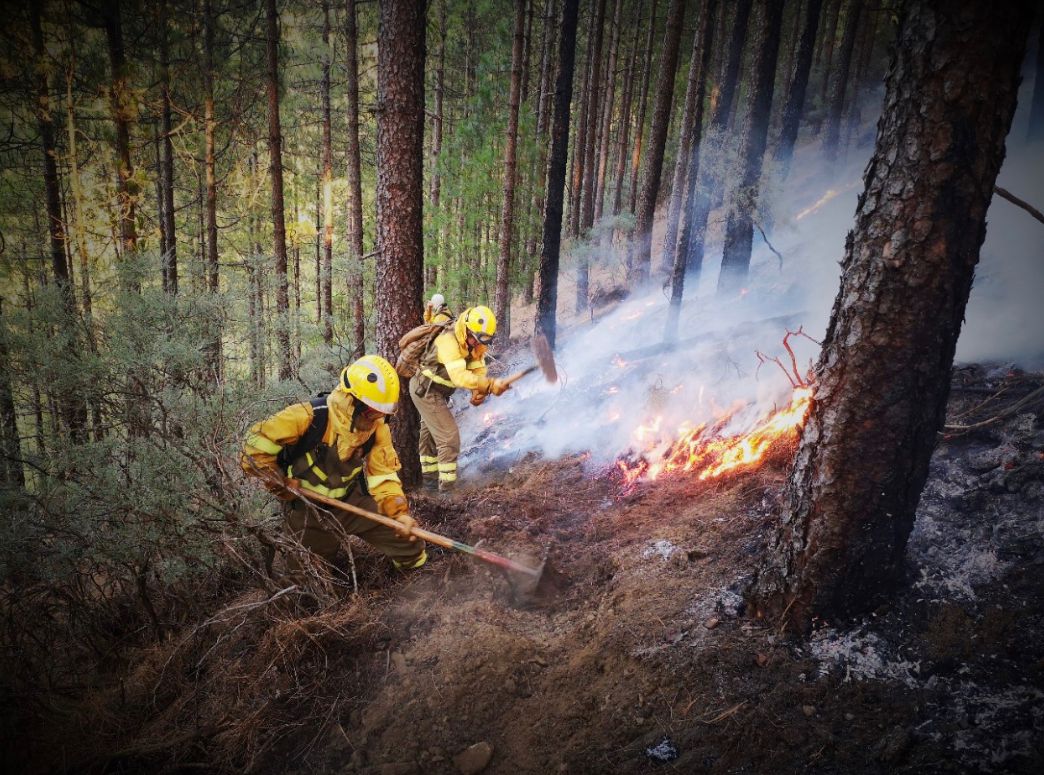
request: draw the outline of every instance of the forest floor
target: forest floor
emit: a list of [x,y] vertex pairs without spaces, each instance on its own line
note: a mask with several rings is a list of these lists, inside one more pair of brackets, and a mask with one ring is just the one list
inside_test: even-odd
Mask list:
[[[425,527],[523,560],[537,561],[548,547],[558,593],[538,598],[517,595],[504,577],[463,555],[434,548],[424,569],[401,575],[361,543],[354,550],[359,589],[331,607],[308,614],[233,581],[207,601],[208,616],[158,645],[122,655],[119,686],[107,680],[45,731],[40,768],[118,772],[212,770],[307,773],[788,772],[1044,772],[1044,413],[1037,404],[942,442],[935,454],[908,550],[908,581],[893,602],[854,625],[822,622],[808,642],[781,635],[774,623],[746,619],[741,592],[769,536],[790,449],[780,448],[758,469],[703,484],[679,475],[625,491],[612,470],[593,469],[583,455],[555,461],[528,458],[508,468],[483,473],[448,502],[416,495],[413,511]],[[1044,384],[1044,375],[976,366],[955,369],[949,422],[980,422]]]

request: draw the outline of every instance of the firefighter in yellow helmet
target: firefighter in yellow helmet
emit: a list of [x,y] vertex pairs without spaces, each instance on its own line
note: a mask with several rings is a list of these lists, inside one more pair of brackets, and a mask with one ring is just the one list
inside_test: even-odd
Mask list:
[[[324,397],[287,407],[249,428],[241,462],[246,473],[260,477],[267,488],[286,502],[286,527],[302,545],[329,562],[340,545],[330,520],[335,520],[346,533],[359,536],[389,557],[398,569],[418,568],[426,562],[425,544],[408,532],[417,523],[410,515],[399,477],[400,465],[385,418],[395,412],[400,392],[399,377],[390,363],[377,355],[366,355],[343,369],[336,389]],[[310,490],[392,518],[403,527],[398,531],[360,516],[334,511],[320,516],[312,506],[286,489],[287,484],[302,490]],[[302,563],[294,556],[287,561],[292,574],[300,573]]]
[[459,429],[448,406],[449,398],[458,387],[473,391],[473,404],[478,405],[491,393],[498,396],[509,388],[509,383],[486,376],[485,353],[496,332],[496,317],[487,306],[476,306],[467,309],[458,317],[452,327],[437,336],[421,358],[419,372],[409,381],[410,396],[421,417],[419,455],[425,488],[446,492],[453,489],[457,480],[457,461],[460,451]]
[[439,293],[435,293],[427,303],[426,302],[423,318],[425,324],[444,324],[450,322],[453,318],[453,314],[443,295]]

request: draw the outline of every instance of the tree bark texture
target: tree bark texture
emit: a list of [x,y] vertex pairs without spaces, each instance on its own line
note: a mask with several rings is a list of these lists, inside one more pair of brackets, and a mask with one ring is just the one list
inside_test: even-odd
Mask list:
[[[398,354],[398,340],[406,331],[420,324],[423,286],[423,224],[422,220],[425,29],[425,0],[386,0],[380,4],[378,44],[377,221],[376,333],[378,353],[393,362]],[[411,486],[419,480],[419,461],[412,451],[417,448],[419,428],[416,412],[410,400],[402,400],[392,426],[394,446],[402,453],[403,481]]]
[[753,233],[753,221],[759,201],[760,182],[770,120],[782,23],[784,0],[763,0],[763,18],[758,42],[753,46],[754,58],[752,63],[753,79],[747,99],[751,102],[741,137],[739,159],[741,172],[729,202],[721,269],[718,282],[718,293],[724,295],[735,294],[745,282],[749,271]]
[[539,272],[539,287],[536,328],[545,335],[551,347],[555,347],[557,290],[569,130],[570,110],[574,69],[578,0],[564,0],[558,45],[559,58],[556,78],[551,129],[551,146],[547,179],[542,248]]
[[819,51],[817,52],[816,65],[822,64],[822,79],[820,85],[819,103],[821,107],[825,105],[827,101],[831,81],[833,58],[836,45],[837,29],[841,16],[841,10],[846,0],[831,0],[821,40]]
[[842,39],[837,55],[837,63],[833,70],[836,76],[833,80],[826,120],[826,130],[823,144],[824,154],[827,160],[837,159],[840,143],[840,131],[846,93],[863,0],[850,0],[846,13]]
[[[582,210],[582,192],[585,161],[587,151],[588,127],[590,118],[591,86],[591,71],[594,66],[593,53],[595,33],[592,29],[589,33],[589,38],[586,50],[586,65],[583,73],[581,90],[578,101],[580,111],[573,146],[569,217],[569,235],[574,238],[580,235],[582,228],[581,218]],[[605,0],[591,0],[590,20],[592,24],[599,4]]]
[[602,217],[605,194],[606,173],[609,159],[610,138],[615,99],[617,62],[619,55],[621,19],[623,0],[616,0],[612,24],[612,34],[607,69],[605,75],[605,96],[603,102],[603,114],[601,127],[599,131],[599,152],[596,176],[594,222],[599,221]]
[[678,150],[673,176],[663,242],[662,263],[665,269],[673,271],[681,209],[685,194],[687,177],[691,166],[694,137],[697,143],[702,127],[696,128],[696,121],[702,121],[704,89],[703,78],[703,52],[700,48],[703,43],[708,15],[713,15],[717,0],[704,0],[700,13],[699,28],[693,38],[693,45],[690,58],[682,123],[679,135]]
[[332,202],[332,160],[330,72],[332,51],[330,36],[330,12],[328,0],[323,0],[322,6],[323,16],[323,26],[322,30],[323,48],[321,70],[322,146],[323,247],[322,276],[321,286],[322,300],[323,338],[326,343],[333,343],[332,270],[332,248],[334,229],[334,222]]
[[629,212],[635,213],[637,204],[639,174],[649,87],[651,76],[653,43],[656,24],[656,13],[658,0],[652,0],[652,3],[646,40],[644,55],[641,59],[643,66],[637,117],[635,123],[635,140],[631,158],[631,183],[629,205]]
[[516,150],[517,146],[525,16],[525,0],[515,0],[515,20],[513,38],[511,75],[509,91],[509,113],[505,139],[504,162],[504,193],[501,216],[499,250],[497,265],[495,295],[495,313],[498,319],[498,331],[506,341],[510,336],[510,293],[511,255],[516,173]]
[[785,179],[788,175],[804,106],[811,68],[817,31],[822,10],[823,0],[809,0],[806,14],[799,39],[795,65],[783,112],[779,139],[774,156],[775,161],[780,165],[780,179]]
[[723,164],[724,152],[717,146],[723,142],[737,88],[752,0],[738,0],[735,7],[721,85],[708,124],[705,143],[709,146],[703,161],[704,173],[693,197],[687,200],[682,228],[682,240],[688,247],[686,258],[686,273],[692,276],[698,275],[702,270],[707,225],[714,200],[724,182],[723,170],[717,168]]
[[128,83],[122,28],[122,20],[119,0],[115,0],[103,10],[111,73],[110,105],[116,130],[118,216],[121,246],[124,255],[135,252],[137,244],[135,213],[137,194],[136,185],[131,180],[134,172],[130,151],[130,122],[137,112]]
[[[346,59],[347,133],[347,181],[348,185],[347,224],[349,254],[348,259],[348,289],[352,307],[352,322],[353,326],[352,349],[354,358],[362,357],[365,350],[364,290],[363,283],[363,229],[359,124],[359,80],[358,73],[356,0],[346,0],[345,26],[347,47]],[[438,189],[435,176],[433,180],[433,196],[437,204]],[[441,121],[438,121],[438,132],[441,139]],[[441,101],[439,107],[441,117]]]
[[289,333],[289,309],[283,175],[281,144],[282,143],[280,115],[278,54],[279,40],[278,15],[275,0],[266,0],[266,86],[268,113],[268,146],[270,157],[271,197],[271,211],[273,228],[276,281],[276,341],[279,352],[279,378],[286,381],[294,375]]
[[[203,54],[205,169],[206,191],[206,247],[205,270],[207,292],[217,294],[219,289],[218,252],[217,201],[215,145],[214,86],[214,18],[211,0],[203,0]],[[221,379],[221,340],[220,327],[216,325],[211,333],[212,338],[206,343],[206,353],[209,373],[216,379]]]
[[815,374],[815,394],[785,490],[785,512],[749,594],[753,612],[805,632],[816,617],[828,620],[867,613],[901,578],[904,552],[947,402],[953,356],[985,230],[985,220],[1015,107],[1019,69],[1030,20],[1029,1],[984,5],[976,0],[913,0],[901,19],[897,53],[886,83],[885,106],[844,257],[842,281]]
[[[606,0],[596,0],[596,10],[592,32],[591,53],[592,63],[588,77],[585,131],[582,192],[580,220],[580,231],[585,234],[593,226],[596,161],[598,150],[598,133],[601,118],[600,107],[602,85],[601,78],[602,43]],[[578,312],[587,309],[589,290],[589,264],[586,251],[582,251],[578,259],[578,264],[575,303]]]
[[[714,33],[716,17],[724,11],[719,8],[717,0],[705,0],[694,42],[693,55],[697,70],[695,77],[696,90],[693,99],[693,114],[690,128],[691,136],[683,143],[686,150],[687,168],[683,176],[685,192],[679,191],[679,203],[691,201],[694,195],[700,167],[704,106],[713,57]],[[697,283],[699,276],[698,271],[690,275],[687,270],[688,241],[692,234],[684,228],[677,249],[673,251],[671,270],[671,294],[665,331],[665,340],[669,342],[676,340],[680,308],[687,276],[690,282]],[[675,185],[682,186],[676,173]],[[692,84],[692,67],[690,63],[690,88]]]
[[162,212],[165,225],[166,243],[162,263],[163,288],[168,293],[175,296],[178,292],[178,274],[174,195],[174,153],[172,135],[172,110],[170,92],[169,67],[169,48],[167,6],[164,2],[161,15],[160,48],[161,128],[161,154],[160,173],[163,204]]
[[667,16],[658,77],[655,103],[650,131],[649,146],[641,181],[641,193],[636,214],[636,226],[631,245],[632,257],[628,262],[630,279],[637,284],[645,283],[650,273],[652,230],[656,203],[659,191],[665,145],[671,113],[680,39],[685,7],[685,0],[671,0]]
[[635,5],[630,53],[624,77],[624,86],[620,109],[620,122],[617,139],[617,160],[612,209],[613,216],[620,214],[623,201],[623,187],[628,158],[629,134],[631,123],[631,109],[635,84],[635,76],[639,51],[638,45],[642,4],[639,0]]

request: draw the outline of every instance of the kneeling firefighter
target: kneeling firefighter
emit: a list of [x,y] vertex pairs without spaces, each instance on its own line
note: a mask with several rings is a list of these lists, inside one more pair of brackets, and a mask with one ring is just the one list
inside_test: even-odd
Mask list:
[[491,393],[498,396],[510,388],[509,383],[486,376],[485,353],[495,334],[497,322],[492,310],[485,306],[475,306],[465,310],[447,330],[435,337],[421,358],[419,371],[411,379],[409,385],[411,399],[417,408],[421,419],[419,454],[425,488],[445,492],[453,489],[457,480],[457,462],[460,451],[460,436],[458,427],[448,405],[449,398],[457,388],[470,389],[473,394],[472,403],[477,406]]
[[[286,527],[302,545],[329,562],[340,544],[328,520],[335,520],[346,533],[359,536],[391,559],[397,569],[420,568],[426,560],[425,544],[408,533],[416,523],[410,515],[398,473],[400,465],[385,418],[395,412],[400,392],[399,377],[390,363],[379,356],[366,355],[343,369],[335,391],[308,402],[294,404],[249,428],[241,464],[247,473],[260,477],[268,489],[286,502]],[[404,527],[399,531],[362,517],[337,511],[320,516],[309,502],[295,496],[285,485],[318,493],[394,519]],[[298,573],[302,566],[296,557],[287,559],[290,573]]]

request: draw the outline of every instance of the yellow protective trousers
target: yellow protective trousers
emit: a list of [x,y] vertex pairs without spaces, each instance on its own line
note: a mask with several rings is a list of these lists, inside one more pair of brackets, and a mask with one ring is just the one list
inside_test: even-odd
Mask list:
[[430,481],[437,478],[440,485],[450,485],[457,481],[457,462],[460,452],[460,438],[459,429],[448,405],[448,398],[439,391],[427,388],[429,381],[420,375],[414,375],[409,384],[410,396],[421,418],[419,452],[422,473],[425,479]]

